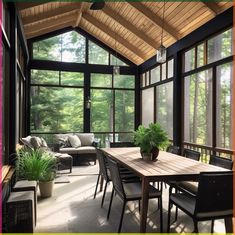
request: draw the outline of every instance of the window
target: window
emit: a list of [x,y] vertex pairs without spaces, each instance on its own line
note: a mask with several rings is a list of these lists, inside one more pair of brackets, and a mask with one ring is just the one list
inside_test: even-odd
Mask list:
[[227,57],[232,55],[232,29],[230,29],[208,40],[208,63],[211,63]]
[[173,139],[173,82],[167,82],[169,83],[165,83],[156,87],[156,120],[166,132],[167,132],[170,139]]
[[231,144],[232,134],[231,130],[232,122],[232,112],[231,114],[232,106],[232,90],[233,82],[232,84],[233,76],[233,67],[232,63],[228,63],[217,67],[217,82],[216,107],[216,141],[216,147],[231,149]]
[[184,58],[184,72],[187,72],[191,70],[195,69],[195,48],[194,48],[190,50],[189,49],[186,53],[185,51]]
[[111,54],[110,55],[110,65],[115,65],[124,66],[128,66],[126,63],[119,59],[115,56]]
[[114,75],[114,87],[117,88],[135,88],[135,76],[131,75]]
[[174,60],[172,59],[168,61],[167,72],[167,78],[172,78],[174,75]]
[[74,86],[83,86],[84,84],[84,75],[83,73],[73,72],[62,72],[60,73],[61,85]]
[[147,127],[149,124],[154,122],[154,88],[150,88],[142,90],[142,124],[143,125]]
[[96,74],[92,73],[91,76],[91,87],[112,87],[112,75],[110,74]]
[[184,107],[184,140],[187,142],[212,146],[212,70],[206,70],[199,73],[194,74],[185,78]]
[[157,67],[151,70],[151,84],[153,84],[160,81],[161,77],[160,78],[161,74],[161,70],[160,72],[161,68],[162,67],[158,66]]
[[59,85],[59,71],[40,70],[31,70],[31,83],[34,84],[46,84],[55,85]]
[[197,46],[197,67],[201,67],[201,66],[205,65],[205,43],[203,43]]
[[108,65],[109,63],[109,53],[105,50],[96,44],[90,41],[89,42],[89,64],[95,64]]
[[59,61],[64,62],[68,62],[85,63],[85,49],[86,47],[85,38],[81,35],[74,31],[72,31],[57,36],[33,43],[33,59],[46,60]]
[[79,88],[62,88],[35,86],[31,86],[31,132],[51,132],[78,131],[83,131],[83,89]]

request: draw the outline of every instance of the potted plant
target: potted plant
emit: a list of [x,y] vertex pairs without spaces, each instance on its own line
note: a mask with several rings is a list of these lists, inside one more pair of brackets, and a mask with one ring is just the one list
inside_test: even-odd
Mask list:
[[[41,195],[43,197],[48,197],[52,195],[53,181],[55,177],[56,173],[56,158],[48,152],[39,149],[29,150],[23,149],[19,151],[18,151],[17,155],[16,166],[16,170],[17,178],[29,180],[34,180],[39,182],[39,186]],[[40,186],[45,184],[47,184],[46,190],[44,186]]]
[[157,157],[159,152],[159,149],[163,149],[167,146],[169,142],[167,133],[162,129],[159,123],[152,123],[147,127],[145,127],[141,125],[138,127],[137,131],[134,132],[134,143],[138,146],[140,147],[141,153],[143,159],[154,160],[156,160]]

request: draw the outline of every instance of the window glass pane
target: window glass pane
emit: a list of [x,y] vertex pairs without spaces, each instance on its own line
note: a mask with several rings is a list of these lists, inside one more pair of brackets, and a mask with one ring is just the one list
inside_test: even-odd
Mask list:
[[204,65],[204,50],[205,44],[203,43],[197,46],[197,67],[200,67]]
[[211,63],[221,59],[229,56],[232,55],[232,29],[230,29],[225,32],[221,34],[220,34],[213,38],[209,40],[208,41],[208,63]]
[[153,84],[160,81],[160,66],[157,66],[157,67],[151,70],[151,84]]
[[65,62],[70,62],[85,63],[85,46],[86,48],[85,38],[81,35],[74,31],[72,31],[53,37],[37,42],[33,43],[33,59],[49,60]]
[[212,146],[212,70],[207,70],[196,74],[194,74],[185,78],[185,87],[184,110],[184,141],[199,144]]
[[135,76],[133,75],[114,75],[114,87],[117,88],[135,88]]
[[145,79],[146,83],[146,85],[147,87],[150,83],[149,79],[150,81],[149,75],[149,71],[147,71],[146,74],[146,81]]
[[83,73],[73,72],[61,72],[61,85],[65,85],[78,86],[83,86],[84,84],[84,75]]
[[162,63],[162,68],[161,79],[164,80],[166,79],[166,63],[164,63],[163,65]]
[[156,118],[157,116],[156,120],[168,134],[169,138],[172,139],[173,139],[173,82],[170,82],[156,87]]
[[91,86],[94,87],[112,87],[112,75],[110,74],[99,74],[91,73]]
[[167,78],[172,78],[174,75],[174,59],[172,59],[168,61],[168,71]]
[[194,48],[190,50],[186,52],[185,51],[184,58],[184,67],[185,65],[184,70],[185,72],[195,69],[195,48]]
[[115,141],[117,142],[132,142],[133,144],[134,140],[134,133],[132,132],[130,133],[118,133],[118,140]]
[[142,125],[146,126],[146,128],[149,124],[154,122],[154,88],[147,88],[149,89],[142,90]]
[[115,131],[120,132],[134,131],[134,122],[135,116],[134,118],[135,93],[134,91],[120,90],[116,90],[115,93]]
[[217,67],[217,89],[216,100],[217,106],[216,113],[217,117],[216,124],[217,128],[216,129],[216,136],[217,144],[216,142],[217,147],[226,148],[231,149],[232,131],[231,133],[232,119],[232,102],[233,72],[233,68],[232,63],[228,63]]
[[141,75],[141,87],[145,87],[145,73],[144,73],[142,74]]
[[112,90],[96,89],[92,89],[91,92],[91,131],[94,132],[109,132],[113,130],[113,108],[114,110],[113,103],[113,95]]
[[34,84],[44,84],[59,85],[59,71],[40,70],[37,70],[33,69],[32,71],[31,69],[31,83]]
[[55,88],[49,87],[31,86],[31,130],[34,131],[50,132],[71,131],[83,131],[83,89],[77,88]]
[[115,56],[111,54],[110,55],[110,65],[114,65],[125,66],[129,66],[127,64]]
[[89,64],[99,64],[108,65],[109,63],[109,53],[105,50],[96,44],[90,41],[89,42]]

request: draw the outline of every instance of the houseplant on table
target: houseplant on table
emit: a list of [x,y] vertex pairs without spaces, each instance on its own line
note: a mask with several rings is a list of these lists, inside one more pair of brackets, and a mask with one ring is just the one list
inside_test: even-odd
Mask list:
[[40,149],[28,150],[30,149],[21,149],[17,154],[16,166],[16,170],[17,178],[28,180],[34,180],[39,182],[39,186],[41,195],[43,197],[50,197],[52,194],[53,185],[55,176],[56,176],[56,158],[48,152],[45,151]]
[[138,146],[140,147],[141,153],[142,156],[144,160],[151,160],[155,161],[158,155],[159,151],[159,149],[163,149],[169,144],[168,137],[167,133],[162,129],[159,123],[152,123],[147,127],[145,127],[141,125],[138,127],[137,131],[134,132],[134,143]]

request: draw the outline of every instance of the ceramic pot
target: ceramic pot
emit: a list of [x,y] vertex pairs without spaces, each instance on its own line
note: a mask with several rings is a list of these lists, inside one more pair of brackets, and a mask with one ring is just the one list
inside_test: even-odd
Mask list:
[[51,197],[52,195],[53,190],[54,180],[53,181],[43,182],[40,181],[39,184],[39,186],[41,197],[45,198],[47,197]]
[[152,159],[152,153],[147,154],[149,153],[145,153],[141,151],[141,155],[144,161],[145,160],[151,161]]
[[156,147],[154,147],[151,152],[152,154],[152,161],[157,161],[157,158],[159,153],[159,149]]

